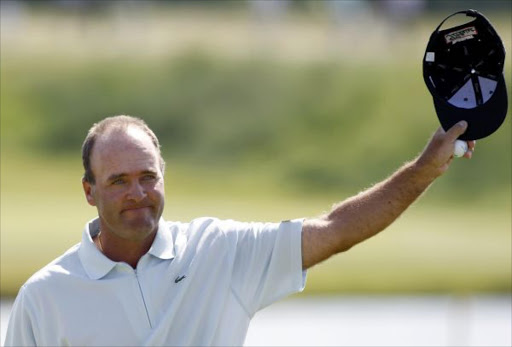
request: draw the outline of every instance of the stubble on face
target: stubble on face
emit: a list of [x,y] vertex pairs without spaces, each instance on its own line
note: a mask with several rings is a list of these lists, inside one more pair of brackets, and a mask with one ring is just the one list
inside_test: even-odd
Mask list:
[[96,181],[91,191],[100,219],[100,229],[126,240],[138,241],[155,234],[158,227],[158,223],[163,211],[164,203],[164,185],[159,153],[148,135],[141,130],[133,126],[126,129],[115,129],[100,136],[95,144],[91,157],[91,165]]

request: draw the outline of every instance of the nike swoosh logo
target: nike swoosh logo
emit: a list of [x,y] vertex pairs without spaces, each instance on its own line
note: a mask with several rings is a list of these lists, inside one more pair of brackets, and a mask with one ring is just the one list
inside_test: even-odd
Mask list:
[[176,277],[175,282],[175,283],[179,283],[181,281],[185,278],[187,277],[184,275],[182,276],[180,276]]

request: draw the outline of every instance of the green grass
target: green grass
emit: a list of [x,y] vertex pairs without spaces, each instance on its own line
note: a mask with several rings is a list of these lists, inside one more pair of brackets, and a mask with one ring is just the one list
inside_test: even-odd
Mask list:
[[[253,23],[249,17],[237,13],[173,11],[152,12],[149,29],[153,45],[143,36],[113,37],[110,17],[85,17],[79,26],[76,18],[47,13],[31,13],[30,25],[19,27],[20,32],[2,31],[0,72],[1,210],[1,295],[13,295],[28,276],[80,240],[83,225],[97,213],[85,203],[80,182],[81,175],[80,146],[88,127],[105,116],[122,113],[144,117],[160,138],[168,161],[166,218],[185,221],[206,215],[244,220],[277,220],[316,215],[338,202],[379,181],[419,153],[438,124],[429,94],[422,80],[420,63],[427,37],[443,15],[431,14],[404,30],[393,32],[392,40],[382,40],[387,29],[381,21],[370,32],[348,29],[350,35],[341,35],[333,48],[332,28],[326,18],[292,15],[284,20],[281,32],[273,37],[244,36]],[[510,113],[505,123],[493,136],[478,142],[475,159],[455,161],[448,173],[398,222],[377,237],[310,270],[306,294],[323,292],[468,291],[511,291],[511,227],[512,123]],[[510,16],[487,12],[501,34],[506,46],[511,44]],[[512,85],[510,55],[505,66],[507,85]],[[197,29],[197,22],[207,23],[208,34]]]
[[[2,66],[1,110],[2,116],[1,138],[3,155],[12,155],[13,148],[42,157],[68,156],[79,152],[86,130],[95,122],[107,115],[126,113],[143,117],[161,138],[165,155],[212,173],[226,168],[237,173],[255,171],[279,179],[288,190],[328,193],[334,189],[343,190],[348,186],[360,188],[381,179],[420,151],[438,124],[430,98],[416,67],[408,65],[372,65],[351,67],[343,63],[321,63],[298,67],[275,62],[249,61],[230,63],[200,55],[185,55],[174,60],[150,64],[131,61],[120,64],[113,62],[49,65],[27,67],[10,58]],[[473,183],[470,195],[483,194],[490,189],[497,190],[510,183],[511,165],[510,116],[498,133],[478,143],[479,155],[475,157],[470,169],[461,169],[446,180],[442,194],[450,196],[467,192],[466,186]]]
[[[511,290],[511,219],[510,192],[494,193],[490,197],[458,204],[438,203],[434,186],[430,191],[386,231],[372,239],[311,269],[305,294],[352,292],[453,292],[460,293],[490,291],[506,292]],[[32,273],[52,260],[81,239],[81,231],[86,222],[96,216],[95,209],[86,204],[80,184],[81,167],[79,161],[28,158],[19,155],[14,158],[2,157],[1,194],[1,295],[14,295],[20,286]],[[332,203],[347,197],[350,192],[320,196],[286,193],[265,178],[247,175],[250,185],[240,176],[227,184],[220,179],[219,172],[209,175],[186,165],[169,165],[166,184],[166,208],[164,218],[185,221],[205,215],[249,221],[278,221],[284,219],[313,216],[329,209]]]
[[511,291],[511,253],[510,214],[504,208],[497,211],[487,210],[466,210],[460,207],[450,206],[437,207],[425,205],[420,202],[409,211],[397,222],[377,237],[327,261],[311,271],[307,293],[342,292],[420,292],[424,293],[439,292],[463,293],[484,291],[507,292]]

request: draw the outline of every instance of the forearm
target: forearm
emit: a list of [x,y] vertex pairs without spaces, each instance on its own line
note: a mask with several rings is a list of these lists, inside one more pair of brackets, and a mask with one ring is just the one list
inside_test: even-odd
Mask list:
[[[439,128],[433,136],[419,157],[412,162],[406,164],[388,178],[365,191],[334,206],[331,212],[317,218],[307,219],[304,223],[302,233],[302,250],[303,268],[308,268],[326,259],[336,253],[344,251],[382,231],[394,221],[423,193],[436,178],[444,174],[453,160],[454,143],[467,127],[467,123],[460,122],[447,131]],[[468,142],[470,150],[464,155],[467,159],[471,158],[475,145],[475,141]]]
[[434,179],[423,175],[417,160],[406,164],[385,180],[362,192],[334,206],[330,212],[315,219],[306,220],[303,231],[304,236],[303,252],[313,256],[302,264],[307,268],[327,258],[333,254],[345,251],[382,231],[394,221],[427,189]]
[[349,199],[335,206],[332,211],[323,217],[335,236],[334,241],[338,252],[346,250],[359,243],[373,236],[383,230],[392,223],[426,190],[433,180],[422,176],[416,162],[406,164],[391,176],[385,180]]

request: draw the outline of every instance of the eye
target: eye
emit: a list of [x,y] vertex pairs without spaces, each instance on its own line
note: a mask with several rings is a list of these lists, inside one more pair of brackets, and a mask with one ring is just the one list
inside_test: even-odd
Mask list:
[[120,178],[118,178],[111,182],[112,185],[120,185],[125,183],[125,180]]
[[147,174],[142,177],[143,182],[144,181],[152,181],[156,179],[156,175],[152,174]]

